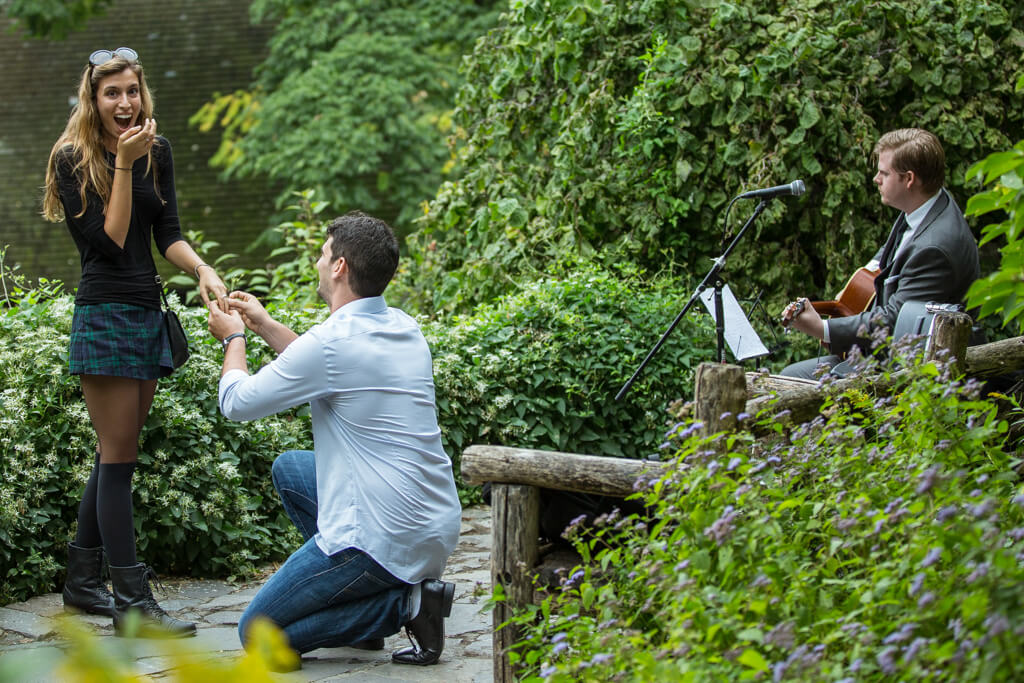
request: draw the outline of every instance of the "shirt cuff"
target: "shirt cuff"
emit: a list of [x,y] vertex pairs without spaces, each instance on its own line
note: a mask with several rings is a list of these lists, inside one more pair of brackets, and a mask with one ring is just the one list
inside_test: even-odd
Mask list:
[[829,320],[823,320],[823,337],[822,341],[827,344],[831,342],[830,335],[829,324]]

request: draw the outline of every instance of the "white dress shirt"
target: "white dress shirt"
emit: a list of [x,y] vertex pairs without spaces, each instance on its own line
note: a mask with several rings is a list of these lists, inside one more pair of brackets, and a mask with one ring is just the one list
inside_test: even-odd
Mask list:
[[415,320],[403,312],[387,306],[383,297],[367,297],[348,303],[295,340],[271,363],[252,376],[235,368],[220,379],[219,396],[222,413],[232,420],[252,420],[309,402],[312,414],[318,505],[316,544],[328,556],[350,547],[363,550],[397,578],[413,585],[427,578],[439,578],[457,542],[461,523],[461,511],[450,460],[442,448],[436,410],[430,350]]

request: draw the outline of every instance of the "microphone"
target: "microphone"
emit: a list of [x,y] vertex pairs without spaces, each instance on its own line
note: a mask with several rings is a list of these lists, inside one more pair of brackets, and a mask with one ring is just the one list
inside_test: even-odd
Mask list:
[[803,181],[798,179],[789,184],[749,191],[738,195],[738,199],[759,198],[769,199],[778,196],[786,195],[801,196],[805,191],[805,185]]

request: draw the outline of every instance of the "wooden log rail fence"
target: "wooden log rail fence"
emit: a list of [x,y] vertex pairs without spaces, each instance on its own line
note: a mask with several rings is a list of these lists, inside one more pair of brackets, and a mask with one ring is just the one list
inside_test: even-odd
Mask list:
[[[501,584],[506,600],[495,606],[493,616],[494,683],[511,683],[517,674],[508,657],[509,648],[517,642],[519,634],[514,626],[504,624],[514,612],[534,601],[534,572],[539,559],[539,517],[541,488],[620,497],[631,495],[639,476],[659,476],[667,469],[666,463],[488,445],[471,445],[462,453],[461,472],[465,483],[476,485],[491,481],[492,532],[491,571],[492,587]],[[827,395],[819,383],[747,372],[734,365],[706,363],[699,366],[695,378],[694,415],[707,435],[736,428],[736,415],[745,412],[753,416],[771,400],[779,411],[788,410],[793,424],[814,419]],[[1024,368],[1024,336],[968,348],[971,318],[963,313],[940,313],[935,319],[924,357],[931,361],[947,350],[968,376],[981,378],[1010,373]],[[862,386],[865,378],[835,380],[827,391],[834,393],[855,382]],[[880,376],[869,380],[874,388],[882,390],[890,379]]]

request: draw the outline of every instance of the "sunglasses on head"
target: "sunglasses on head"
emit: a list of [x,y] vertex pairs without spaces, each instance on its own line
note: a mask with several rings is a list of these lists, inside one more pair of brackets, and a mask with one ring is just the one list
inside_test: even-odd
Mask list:
[[132,49],[128,47],[120,47],[112,51],[104,49],[97,50],[92,53],[89,58],[89,62],[94,66],[99,66],[117,57],[121,57],[127,61],[133,63],[138,60],[138,54]]

